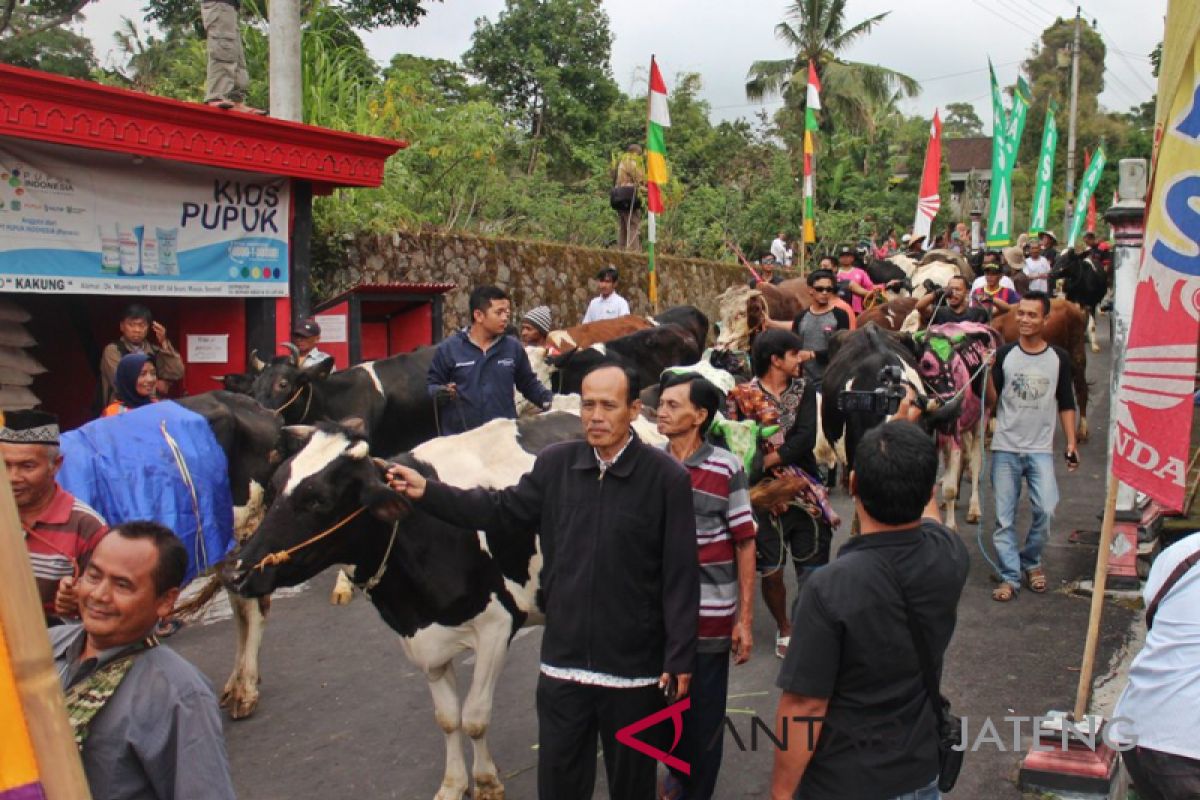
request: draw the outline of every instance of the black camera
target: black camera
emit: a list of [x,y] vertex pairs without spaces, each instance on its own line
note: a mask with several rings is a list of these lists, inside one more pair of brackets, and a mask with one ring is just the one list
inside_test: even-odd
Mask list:
[[905,381],[902,367],[895,365],[887,365],[881,368],[879,375],[880,387],[870,391],[846,389],[839,393],[837,402],[839,410],[848,413],[863,413],[886,416],[890,416],[895,414],[906,395]]

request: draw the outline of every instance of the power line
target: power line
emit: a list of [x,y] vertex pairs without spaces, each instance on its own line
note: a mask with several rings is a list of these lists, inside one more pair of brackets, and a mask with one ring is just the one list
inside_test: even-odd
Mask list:
[[978,0],[971,0],[975,5],[1002,20],[1012,26],[1026,35],[1033,36],[1036,38],[1037,34],[1033,34],[1022,26],[1014,22],[1007,17],[1001,14]]
[[1114,39],[1096,18],[1096,23],[1103,35],[1106,45],[1117,54],[1130,70],[1133,77],[1144,86],[1146,90],[1153,94],[1155,90],[1138,74],[1138,69],[1126,56],[1121,50],[1115,47],[1110,44]]
[[1004,8],[1016,15],[1016,18],[1023,22],[1036,26],[1041,24],[1033,15],[1022,7],[1017,6],[1014,0],[995,0]]
[[1023,1],[1044,13],[1053,17],[1057,20],[1062,16],[1051,11],[1033,0],[1025,0]]

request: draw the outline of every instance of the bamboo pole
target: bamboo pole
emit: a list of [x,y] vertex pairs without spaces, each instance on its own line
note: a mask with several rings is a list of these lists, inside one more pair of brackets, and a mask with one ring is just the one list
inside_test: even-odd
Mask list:
[[0,469],[0,588],[0,622],[11,660],[12,669],[38,766],[39,776],[48,800],[90,800],[91,796],[65,709],[64,698],[53,662],[41,604],[23,537],[22,529],[6,470]]
[[1115,477],[1110,476],[1105,502],[1103,520],[1095,569],[1088,627],[1073,716],[1075,723],[1081,722],[1086,714],[1092,687],[1092,682],[1099,637],[1099,628],[1102,615],[1109,557],[1114,534],[1117,493],[1119,483]]

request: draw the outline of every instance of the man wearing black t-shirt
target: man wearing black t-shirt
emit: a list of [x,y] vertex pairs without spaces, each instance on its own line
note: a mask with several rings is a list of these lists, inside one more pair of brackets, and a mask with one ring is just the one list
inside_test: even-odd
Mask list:
[[936,303],[930,324],[936,325],[965,322],[974,322],[987,325],[990,320],[988,312],[982,308],[969,306],[969,285],[963,277],[956,275],[948,280],[939,304],[939,295],[935,292],[928,293],[918,300],[917,309],[921,310]]
[[796,628],[777,682],[782,691],[777,713],[777,735],[787,735],[788,747],[776,751],[771,800],[845,800],[890,800],[901,796],[923,800],[936,798],[939,763],[936,718],[907,619],[910,612],[919,627],[938,677],[955,626],[956,611],[969,567],[969,555],[959,537],[939,523],[934,493],[938,459],[933,442],[914,424],[896,421],[875,427],[860,440],[850,481],[863,534],[843,545],[837,559],[805,582],[792,617],[805,622]]

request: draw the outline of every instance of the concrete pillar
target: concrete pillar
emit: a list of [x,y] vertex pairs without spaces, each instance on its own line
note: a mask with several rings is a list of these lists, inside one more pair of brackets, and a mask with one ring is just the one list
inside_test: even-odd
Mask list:
[[[1146,159],[1122,159],[1119,164],[1118,202],[1104,213],[1112,229],[1114,250],[1113,261],[1113,336],[1110,344],[1111,354],[1109,435],[1107,453],[1108,479],[1112,481],[1112,455],[1116,426],[1117,391],[1124,368],[1125,351],[1132,318],[1138,271],[1141,260],[1145,226],[1145,203],[1148,173]],[[1118,489],[1117,511],[1133,511],[1135,507],[1136,493],[1123,482]]]

